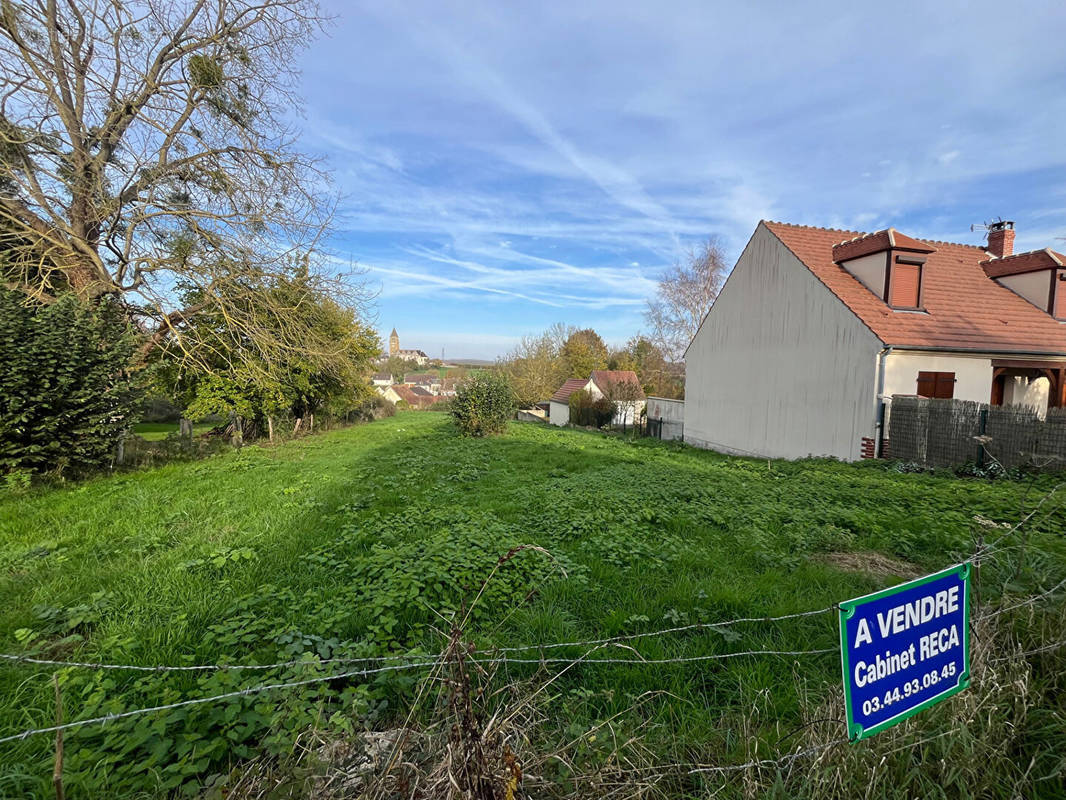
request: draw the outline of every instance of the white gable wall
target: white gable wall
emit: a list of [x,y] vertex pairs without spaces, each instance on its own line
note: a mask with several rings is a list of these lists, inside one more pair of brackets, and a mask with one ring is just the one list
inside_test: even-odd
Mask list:
[[879,339],[764,226],[760,224],[686,354],[685,442],[724,451],[788,458],[827,455],[852,460],[861,456],[862,438],[874,436],[877,358],[883,347]]
[[549,422],[553,425],[564,426],[569,423],[569,405],[566,403],[562,403],[552,400],[549,402]]

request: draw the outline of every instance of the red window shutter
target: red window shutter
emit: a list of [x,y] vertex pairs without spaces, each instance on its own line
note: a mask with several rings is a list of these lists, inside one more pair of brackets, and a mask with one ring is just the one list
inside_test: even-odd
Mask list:
[[930,398],[935,396],[936,384],[936,373],[920,371],[918,374],[917,387],[917,394],[922,397]]
[[921,269],[920,265],[895,263],[891,266],[890,305],[899,308],[918,308],[919,292]]
[[936,375],[936,384],[934,398],[951,399],[953,398],[955,382],[955,373],[951,372],[939,372],[934,374]]
[[944,399],[952,399],[954,395],[955,373],[951,372],[935,372],[919,371],[917,385],[917,394],[922,397]]

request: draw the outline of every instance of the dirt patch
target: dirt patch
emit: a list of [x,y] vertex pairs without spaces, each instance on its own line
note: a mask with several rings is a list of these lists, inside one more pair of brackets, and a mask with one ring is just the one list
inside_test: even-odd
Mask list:
[[874,551],[858,551],[854,552],[833,552],[821,555],[818,559],[839,569],[850,572],[860,572],[879,577],[885,577],[896,576],[904,578],[914,578],[923,574],[923,570],[917,566],[908,562],[890,557]]

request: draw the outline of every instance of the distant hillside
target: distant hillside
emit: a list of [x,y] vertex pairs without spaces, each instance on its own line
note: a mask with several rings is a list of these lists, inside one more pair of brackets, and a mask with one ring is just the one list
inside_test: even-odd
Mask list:
[[495,360],[473,359],[456,359],[450,358],[446,360],[448,364],[456,366],[481,367],[491,366],[495,364]]

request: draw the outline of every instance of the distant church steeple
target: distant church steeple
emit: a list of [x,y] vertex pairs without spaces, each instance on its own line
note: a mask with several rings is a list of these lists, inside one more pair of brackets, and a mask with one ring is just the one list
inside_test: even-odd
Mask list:
[[390,335],[389,342],[389,353],[390,357],[394,357],[398,355],[400,347],[399,346],[399,339],[398,334],[395,328],[393,328]]

